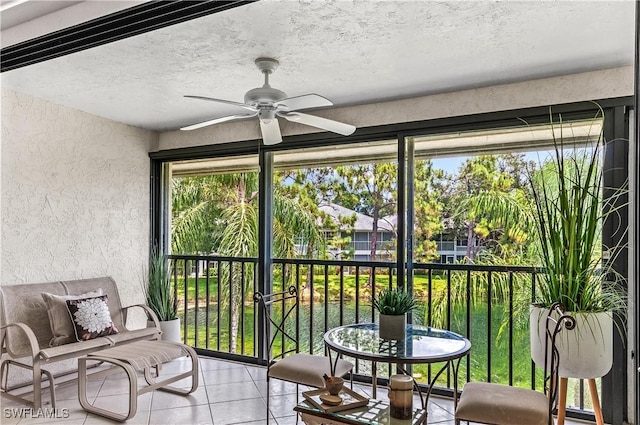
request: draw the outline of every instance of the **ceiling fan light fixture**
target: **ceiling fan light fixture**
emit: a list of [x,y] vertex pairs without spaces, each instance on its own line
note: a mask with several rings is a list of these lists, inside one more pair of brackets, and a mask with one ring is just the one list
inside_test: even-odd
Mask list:
[[266,109],[261,109],[258,114],[259,120],[265,124],[268,124],[275,119],[276,112],[275,108],[270,108]]

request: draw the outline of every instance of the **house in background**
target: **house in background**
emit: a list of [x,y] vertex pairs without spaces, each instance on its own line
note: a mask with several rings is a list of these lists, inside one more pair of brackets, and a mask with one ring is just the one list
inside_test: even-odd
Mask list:
[[[330,241],[328,250],[334,259],[351,259],[357,261],[371,261],[371,238],[373,230],[373,218],[340,205],[330,203],[318,207],[321,211],[331,218],[340,233],[340,238],[349,238],[350,240],[346,246],[342,247],[331,246]],[[388,260],[395,247],[395,229],[394,222],[389,220],[390,216],[378,220],[377,231],[377,239],[375,255],[377,260]],[[337,230],[325,230],[325,237],[327,241],[331,240]],[[346,224],[342,223],[353,219],[353,224]]]
[[[371,259],[371,240],[373,225],[373,218],[337,204],[331,203],[319,207],[319,210],[331,217],[337,228],[340,228],[340,238],[349,238],[348,244],[342,248],[331,245],[330,241],[336,230],[325,230],[325,237],[329,244],[328,253],[332,254],[332,259],[352,259],[358,261],[367,261]],[[459,238],[453,230],[453,225],[450,219],[443,220],[445,230],[431,239],[436,241],[439,258],[434,261],[444,264],[464,261],[468,251],[468,238]],[[379,219],[377,229],[376,260],[391,260],[395,247],[397,217],[396,213]],[[478,253],[481,249],[477,236],[474,240],[474,252]],[[346,225],[342,223],[346,219],[354,219],[353,225]]]

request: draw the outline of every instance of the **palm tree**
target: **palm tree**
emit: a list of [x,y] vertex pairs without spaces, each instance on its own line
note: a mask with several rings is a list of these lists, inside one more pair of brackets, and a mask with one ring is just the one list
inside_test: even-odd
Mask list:
[[[201,184],[208,185],[211,190],[191,190],[177,195],[176,199],[196,195],[201,196],[197,199],[191,198],[191,208],[183,208],[178,216],[177,224],[172,233],[172,239],[175,245],[180,241],[192,241],[198,238],[210,238],[199,229],[197,225],[213,221],[217,223],[217,230],[211,250],[222,256],[242,258],[249,258],[258,256],[258,173],[236,173],[206,177]],[[280,258],[293,258],[296,254],[296,240],[300,239],[316,245],[322,240],[315,218],[294,199],[287,198],[275,187],[273,197],[273,255]],[[221,306],[230,308],[231,331],[230,340],[230,352],[235,352],[237,340],[240,306],[248,292],[252,290],[255,270],[247,267],[242,274],[242,263],[234,262],[223,266],[221,273],[221,295],[228,303],[219,300]],[[213,211],[212,204],[218,205],[219,212],[217,216],[206,215]]]
[[173,253],[212,253],[215,241],[220,232],[221,226],[217,221],[209,218],[221,216],[223,203],[222,194],[227,192],[222,186],[218,176],[198,176],[173,179],[172,184],[172,223],[171,244]]

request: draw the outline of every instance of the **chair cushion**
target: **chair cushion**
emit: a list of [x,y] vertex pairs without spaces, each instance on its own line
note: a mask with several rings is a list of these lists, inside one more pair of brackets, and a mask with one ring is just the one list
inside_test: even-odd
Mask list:
[[[271,365],[268,371],[269,377],[319,388],[324,387],[324,374],[331,375],[331,365],[328,357],[298,353],[284,358]],[[351,363],[339,358],[336,367],[335,376],[343,376],[354,367]]]
[[455,419],[497,425],[549,425],[549,411],[548,398],[542,393],[528,389],[514,387],[492,383],[472,382],[465,385],[455,413]]

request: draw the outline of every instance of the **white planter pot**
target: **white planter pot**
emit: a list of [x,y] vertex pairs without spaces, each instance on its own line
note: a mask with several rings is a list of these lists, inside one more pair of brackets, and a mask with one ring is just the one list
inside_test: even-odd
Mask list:
[[379,325],[379,335],[381,339],[396,340],[403,340],[406,336],[406,314],[400,315],[388,315],[380,314]]
[[[167,341],[178,342],[182,342],[181,337],[180,317],[170,321],[160,321],[160,328],[162,331],[161,340]],[[147,323],[148,327],[154,326],[154,321],[148,321]]]
[[[556,338],[556,345],[558,349],[560,361],[558,374],[562,377],[586,379],[592,379],[601,377],[607,374],[612,367],[613,357],[613,321],[611,313],[606,312],[602,313],[568,313],[576,319],[576,327],[572,330],[562,330]],[[539,367],[544,368],[545,357],[544,352],[546,334],[545,329],[548,309],[535,306],[531,306],[530,315],[530,332],[531,354],[533,360]]]

